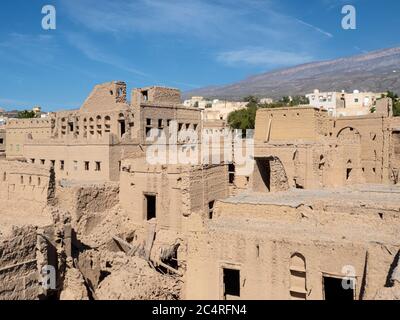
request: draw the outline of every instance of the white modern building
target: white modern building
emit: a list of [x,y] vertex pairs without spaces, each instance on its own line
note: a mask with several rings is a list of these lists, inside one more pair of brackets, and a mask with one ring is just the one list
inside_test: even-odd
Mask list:
[[321,92],[315,88],[314,92],[306,95],[310,102],[310,106],[326,109],[330,115],[337,117],[348,116],[356,116],[365,115],[371,113],[371,108],[376,104],[376,100],[382,96],[382,93],[364,92],[360,92],[359,90],[355,90],[351,93],[347,93],[343,90],[342,92]]

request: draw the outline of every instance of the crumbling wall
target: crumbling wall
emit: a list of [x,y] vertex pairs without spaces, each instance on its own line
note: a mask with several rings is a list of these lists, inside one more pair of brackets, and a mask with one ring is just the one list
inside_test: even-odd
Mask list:
[[149,87],[145,88],[135,88],[132,92],[132,104],[136,105],[140,103],[147,102],[154,103],[177,104],[181,104],[181,97],[180,90],[172,88],[162,87]]
[[118,205],[119,201],[119,184],[109,182],[101,184],[86,184],[88,185],[71,183],[64,181],[59,184],[56,189],[56,194],[57,204],[62,208],[70,212],[75,225],[84,216],[89,216],[93,214],[100,214]]
[[128,105],[126,99],[126,83],[119,81],[115,81],[96,85],[90,94],[81,107],[80,111],[85,112],[96,112],[108,110],[123,109],[127,109]]
[[288,178],[284,167],[281,161],[278,157],[268,157],[266,158],[256,158],[255,168],[252,179],[253,191],[258,192],[276,192],[288,190],[289,188]]
[[229,192],[228,185],[228,177],[227,166],[221,165],[214,166],[208,166],[189,171],[188,177],[187,178],[190,183],[188,190],[187,190],[190,195],[190,205],[187,214],[199,212],[204,217],[208,215],[209,205],[213,201],[227,197]]
[[25,227],[23,228],[15,228],[10,236],[4,239],[0,239],[0,300],[30,300],[37,299],[42,292],[39,280],[39,271],[37,267],[37,257],[36,253],[37,237],[37,232],[35,227]]

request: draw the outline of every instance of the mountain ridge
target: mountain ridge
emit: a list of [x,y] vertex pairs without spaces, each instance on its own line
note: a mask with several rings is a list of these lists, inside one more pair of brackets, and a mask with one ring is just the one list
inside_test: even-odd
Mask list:
[[184,98],[200,95],[209,98],[240,100],[249,95],[253,95],[261,97],[279,98],[286,95],[303,95],[311,92],[317,88],[323,91],[351,91],[356,90],[382,92],[389,90],[400,93],[400,47],[395,47],[373,51],[368,53],[329,60],[312,62],[253,75],[234,83],[218,86],[209,86],[185,92]]

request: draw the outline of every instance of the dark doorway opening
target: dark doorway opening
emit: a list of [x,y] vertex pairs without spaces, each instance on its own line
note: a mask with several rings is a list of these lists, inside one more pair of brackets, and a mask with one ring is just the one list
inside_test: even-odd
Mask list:
[[262,181],[269,192],[271,189],[271,176],[270,159],[265,159],[267,158],[263,159],[257,159],[256,161],[258,170],[261,177]]
[[119,122],[120,136],[121,137],[125,134],[126,130],[125,122],[124,120],[120,120]]
[[156,196],[154,195],[145,195],[145,199],[146,215],[147,220],[150,220],[156,218]]
[[[351,288],[345,288],[342,283],[343,279],[339,278],[327,277],[323,277],[324,293],[325,300],[333,300],[346,301],[350,301],[354,300],[354,283],[348,286]],[[345,282],[348,284],[348,281]],[[353,281],[355,280],[350,280]]]
[[240,272],[239,270],[229,269],[224,268],[223,270],[224,292],[224,298],[225,300],[234,299],[240,297]]

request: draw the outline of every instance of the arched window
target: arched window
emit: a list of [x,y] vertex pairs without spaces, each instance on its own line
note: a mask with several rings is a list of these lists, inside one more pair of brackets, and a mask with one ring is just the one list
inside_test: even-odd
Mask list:
[[296,300],[300,299],[301,300],[306,300],[307,296],[306,272],[306,261],[303,255],[299,253],[295,253],[291,256],[290,263],[290,294],[292,299]]
[[105,128],[105,132],[108,133],[111,131],[111,120],[110,116],[105,116],[104,121]]
[[102,118],[99,114],[96,118],[96,126],[97,134],[98,136],[102,136]]

